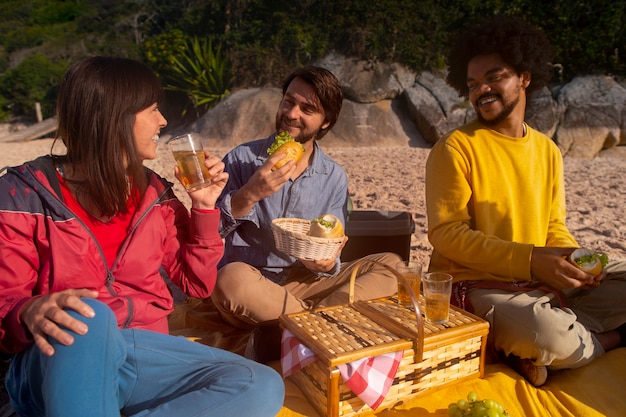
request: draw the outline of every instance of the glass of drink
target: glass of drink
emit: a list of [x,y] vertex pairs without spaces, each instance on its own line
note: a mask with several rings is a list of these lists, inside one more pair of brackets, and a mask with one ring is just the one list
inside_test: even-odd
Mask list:
[[443,324],[448,320],[449,314],[449,308],[453,277],[449,274],[441,272],[432,272],[425,274],[422,280],[423,284],[423,289],[425,301],[425,314],[426,320],[434,324]]
[[181,181],[183,185],[188,192],[193,191],[206,186],[210,185],[210,175],[205,164],[205,156],[200,135],[196,133],[188,133],[172,137],[167,143],[176,161],[180,171]]
[[[419,297],[422,272],[422,265],[414,261],[402,261],[395,265],[396,270],[406,281],[412,289],[416,297]],[[410,306],[413,304],[410,296],[405,287],[399,279],[398,282],[398,299],[401,305]]]

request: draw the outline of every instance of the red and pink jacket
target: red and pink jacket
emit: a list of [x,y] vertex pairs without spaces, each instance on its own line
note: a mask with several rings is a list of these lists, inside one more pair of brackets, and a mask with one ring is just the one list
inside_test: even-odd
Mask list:
[[7,353],[20,352],[34,342],[18,316],[21,306],[33,297],[72,288],[85,288],[99,291],[98,299],[108,305],[116,315],[120,328],[139,328],[168,333],[167,316],[173,309],[174,301],[162,272],[186,294],[199,298],[207,298],[213,290],[217,272],[216,267],[223,254],[223,244],[218,232],[219,210],[189,212],[173,193],[170,183],[146,167],[149,185],[132,221],[128,233],[113,264],[109,267],[101,248],[88,228],[63,202],[52,156],[45,156],[11,169],[0,179],[0,351]]

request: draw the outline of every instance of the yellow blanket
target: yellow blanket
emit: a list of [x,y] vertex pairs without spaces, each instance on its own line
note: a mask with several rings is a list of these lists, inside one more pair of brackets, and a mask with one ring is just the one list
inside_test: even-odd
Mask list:
[[[547,384],[536,389],[509,367],[501,363],[487,365],[484,378],[465,382],[410,400],[392,410],[383,410],[373,415],[389,417],[447,416],[447,404],[466,397],[470,391],[475,391],[481,399],[490,398],[502,403],[512,417],[626,417],[626,347],[609,352],[589,365],[581,368],[550,373]],[[171,333],[186,336],[202,343],[243,353],[247,339],[247,334],[237,331],[220,320],[212,305],[191,299],[176,307],[170,318]],[[278,417],[320,416],[297,387],[287,379],[285,403]],[[279,361],[269,364],[279,371]]]
[[[501,363],[486,366],[485,378],[465,382],[436,391],[412,400],[392,410],[384,410],[375,414],[376,416],[395,417],[418,417],[447,416],[447,407],[449,403],[465,397],[471,391],[475,391],[481,399],[490,398],[502,403],[511,417],[621,417],[626,416],[626,348],[621,348],[608,353],[591,364],[582,368],[551,373],[546,384],[539,388],[535,388],[507,366]],[[279,417],[320,416],[303,395],[299,389],[287,380],[285,402]],[[273,363],[274,368],[279,369],[279,363]]]

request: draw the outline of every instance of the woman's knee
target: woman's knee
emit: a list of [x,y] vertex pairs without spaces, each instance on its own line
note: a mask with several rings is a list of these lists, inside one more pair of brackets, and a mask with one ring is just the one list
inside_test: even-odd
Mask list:
[[[96,316],[101,315],[101,316],[109,314],[113,314],[110,307],[104,303],[96,299],[92,298],[81,298],[81,301],[88,305],[93,309]],[[71,315],[78,318],[85,317],[76,311],[72,309],[67,309],[67,312]]]
[[257,384],[254,390],[254,395],[257,400],[255,400],[250,402],[257,404],[266,402],[268,408],[267,415],[276,415],[280,410],[284,402],[285,390],[284,382],[281,376],[271,367],[259,364],[259,365],[255,371]]
[[90,306],[95,313],[93,317],[86,317],[75,310],[71,309],[66,309],[67,313],[74,318],[86,324],[89,330],[87,333],[95,334],[94,333],[104,334],[105,329],[118,329],[117,320],[113,312],[109,306],[102,302],[96,299],[86,298],[82,298],[81,300]]

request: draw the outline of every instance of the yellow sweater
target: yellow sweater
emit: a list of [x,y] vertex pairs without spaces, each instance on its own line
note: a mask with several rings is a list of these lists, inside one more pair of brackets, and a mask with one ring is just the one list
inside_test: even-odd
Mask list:
[[472,122],[453,132],[444,140],[440,140],[431,150],[426,167],[426,193],[429,239],[434,248],[429,270],[450,272],[454,277],[454,281],[492,279],[507,281],[522,281],[531,279],[530,270],[531,253],[534,246],[577,247],[576,241],[566,227],[566,215],[562,157],[559,149],[547,136],[529,127],[524,138],[507,137],[476,122]]

